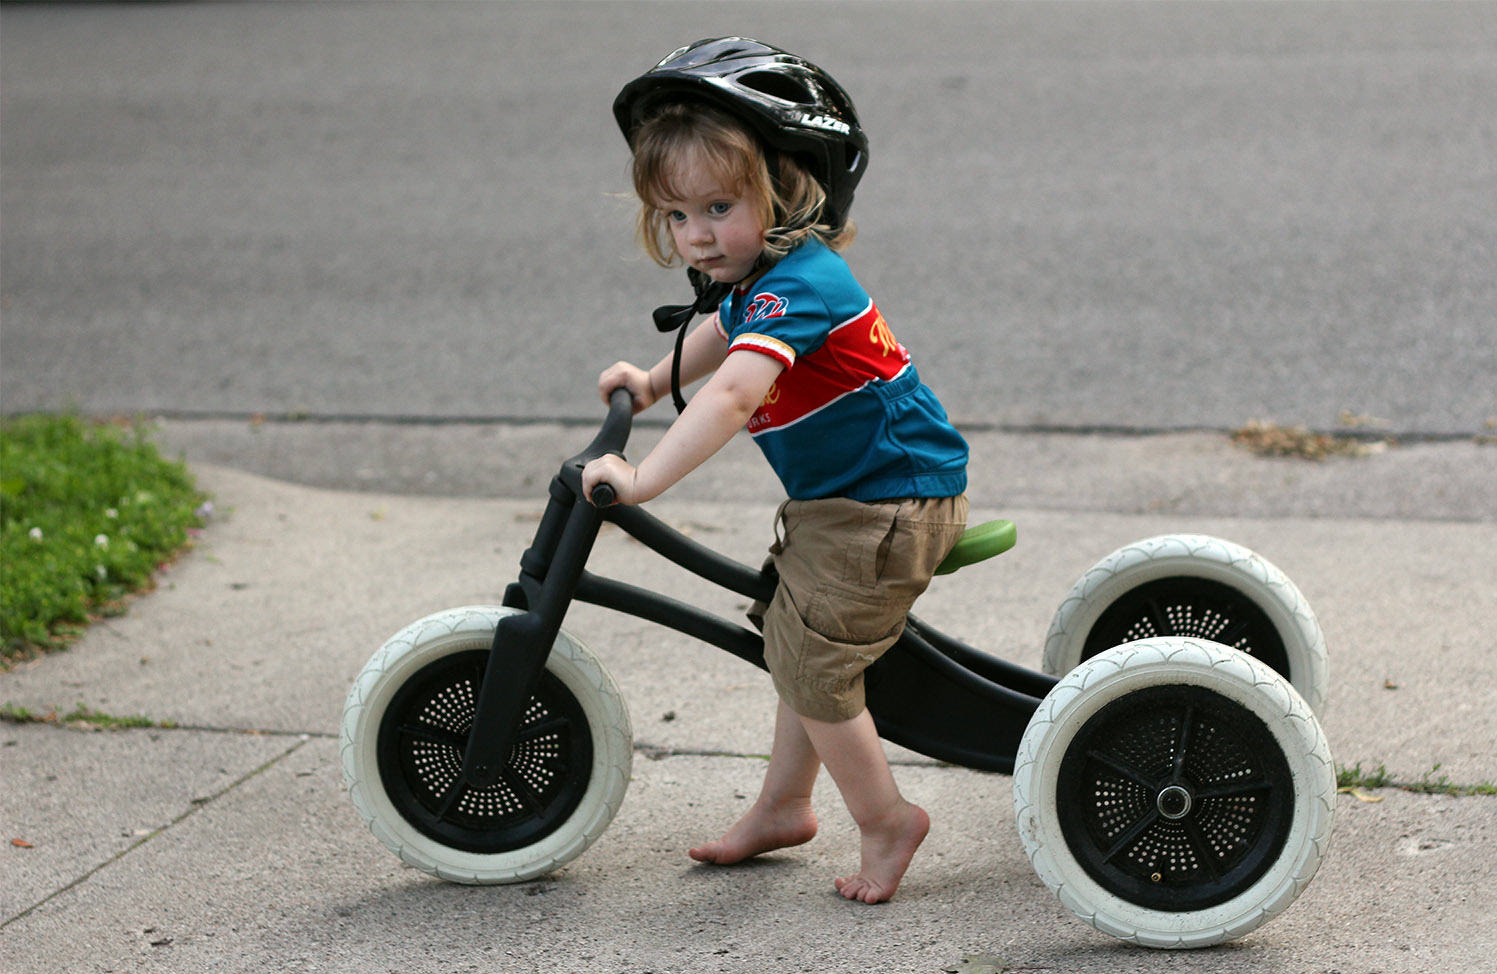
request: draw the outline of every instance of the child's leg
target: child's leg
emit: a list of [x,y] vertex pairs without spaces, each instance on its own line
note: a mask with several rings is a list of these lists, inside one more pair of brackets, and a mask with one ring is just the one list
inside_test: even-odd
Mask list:
[[820,767],[820,762],[799,717],[781,701],[777,711],[774,742],[768,769],[757,802],[721,839],[690,850],[688,855],[699,861],[728,865],[762,853],[809,842],[817,832],[817,821],[811,806],[811,795]]
[[858,874],[834,881],[839,892],[846,898],[867,903],[879,903],[893,896],[914,855],[929,830],[929,819],[924,810],[906,801],[899,792],[878,737],[872,717],[865,708],[856,718],[838,723],[829,723],[801,717],[812,746],[834,779],[861,834],[861,865]]

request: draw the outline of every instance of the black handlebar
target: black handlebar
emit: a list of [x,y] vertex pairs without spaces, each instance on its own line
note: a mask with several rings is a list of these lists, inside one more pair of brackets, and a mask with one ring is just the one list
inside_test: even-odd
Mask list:
[[609,453],[621,453],[628,440],[632,427],[632,419],[634,411],[632,394],[625,388],[620,387],[610,393],[608,414],[598,434],[586,452],[591,458]]
[[[609,398],[609,411],[598,433],[586,449],[569,461],[567,465],[577,471],[578,481],[576,486],[580,489],[580,470],[591,460],[610,453],[622,455],[632,429],[633,405],[633,396],[625,387],[614,389]],[[599,483],[592,491],[592,502],[595,507],[607,507],[616,503],[616,492],[612,486],[606,483]]]
[[591,502],[595,508],[604,508],[612,506],[616,503],[616,494],[612,486],[605,482],[601,482],[593,488],[591,494]]

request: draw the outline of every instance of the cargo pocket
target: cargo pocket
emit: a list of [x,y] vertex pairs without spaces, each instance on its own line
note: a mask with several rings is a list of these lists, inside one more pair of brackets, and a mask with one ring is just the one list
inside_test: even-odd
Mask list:
[[965,530],[968,503],[963,495],[954,498],[912,499],[900,503],[885,543],[880,549],[877,582],[891,600],[904,601],[906,610],[928,585],[933,573]]

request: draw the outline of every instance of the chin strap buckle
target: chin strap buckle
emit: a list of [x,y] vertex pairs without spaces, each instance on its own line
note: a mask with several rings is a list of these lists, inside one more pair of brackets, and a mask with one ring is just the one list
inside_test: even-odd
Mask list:
[[686,305],[667,305],[656,308],[652,313],[657,330],[663,333],[677,331],[671,370],[671,390],[673,402],[678,413],[683,412],[687,403],[682,395],[680,385],[680,363],[688,324],[696,314],[706,314],[716,309],[732,290],[733,284],[714,282],[706,275],[691,267],[687,273],[695,293],[695,301]]

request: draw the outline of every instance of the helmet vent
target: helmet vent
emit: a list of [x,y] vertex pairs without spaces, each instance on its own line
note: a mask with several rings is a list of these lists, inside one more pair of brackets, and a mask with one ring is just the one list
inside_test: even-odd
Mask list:
[[755,71],[739,76],[736,80],[742,86],[780,100],[801,105],[813,105],[817,101],[815,94],[795,79],[776,73],[761,71]]

